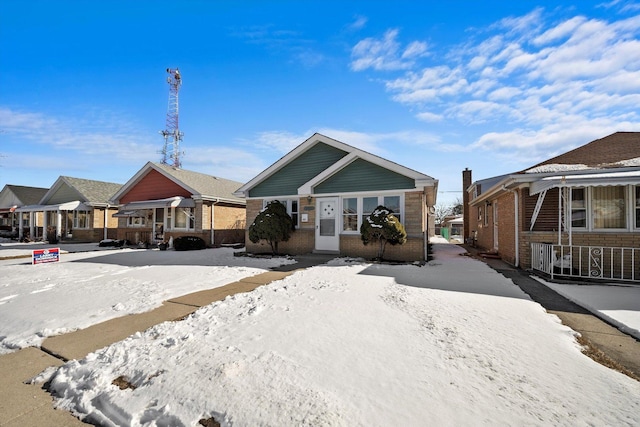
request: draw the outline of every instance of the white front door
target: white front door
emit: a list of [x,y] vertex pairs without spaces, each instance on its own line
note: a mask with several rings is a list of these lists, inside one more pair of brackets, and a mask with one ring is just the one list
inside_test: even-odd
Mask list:
[[315,249],[325,251],[339,251],[339,233],[338,229],[339,221],[339,198],[321,198],[317,200],[315,244]]

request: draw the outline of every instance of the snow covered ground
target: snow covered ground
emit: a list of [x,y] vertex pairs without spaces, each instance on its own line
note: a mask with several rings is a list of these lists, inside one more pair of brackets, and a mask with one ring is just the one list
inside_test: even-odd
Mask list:
[[[437,244],[434,261],[423,267],[378,265],[355,260],[341,259],[296,273],[287,278],[200,309],[184,321],[164,323],[46,373],[40,379],[51,377],[59,406],[102,425],[195,426],[199,419],[213,417],[224,425],[347,425],[640,425],[640,383],[596,363],[581,353],[572,331],[529,299],[517,286],[479,261],[460,256],[461,247]],[[128,288],[135,288],[149,281],[157,284],[149,294],[168,292],[171,269],[180,267],[157,265],[147,258],[130,264],[134,257],[168,257],[177,253],[153,251],[133,251],[120,255],[75,255],[79,259],[54,266],[26,266],[1,263],[4,283],[7,277],[27,288],[13,293],[33,295],[28,290],[46,290],[47,300],[39,303],[58,306],[75,281],[99,276],[98,284],[117,282],[118,271],[126,271]],[[221,266],[210,267],[202,261],[189,261],[189,281],[208,287],[217,281]],[[133,387],[122,390],[111,383],[118,377],[126,378]],[[0,315],[6,317],[3,311],[19,301],[17,296],[0,306]],[[76,303],[97,298],[86,290],[85,297],[73,296]],[[53,319],[65,319],[67,306]],[[69,269],[73,265],[88,269],[81,272]],[[226,267],[233,270],[252,267]],[[57,272],[71,279],[58,278]]]
[[620,284],[610,285],[583,284],[579,285],[552,283],[536,277],[536,279],[557,292],[613,324],[626,333],[640,340],[640,285],[624,285]]
[[[32,265],[30,258],[21,258],[0,260],[0,354],[29,346],[38,346],[46,337],[84,328],[103,321],[128,314],[149,311],[168,299],[204,289],[215,288],[264,271],[271,267],[296,261],[283,258],[273,259],[259,259],[244,257],[233,257],[233,249],[216,249],[182,252],[168,251],[100,248],[95,244],[71,244],[61,247],[64,252],[59,263]],[[17,244],[3,243],[0,247],[0,257],[28,255],[32,249],[52,246],[39,244]],[[69,252],[67,251],[91,250],[91,252]]]

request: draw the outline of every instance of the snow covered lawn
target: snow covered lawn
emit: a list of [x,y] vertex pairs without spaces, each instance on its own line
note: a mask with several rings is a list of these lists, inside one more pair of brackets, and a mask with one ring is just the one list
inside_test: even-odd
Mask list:
[[[29,346],[38,346],[45,337],[80,329],[116,317],[147,311],[159,306],[165,300],[200,290],[214,288],[259,273],[271,267],[296,261],[283,258],[273,259],[259,259],[244,257],[233,257],[233,249],[213,249],[183,252],[151,250],[110,249],[106,250],[62,254],[60,263],[31,265],[29,258],[0,260],[0,354]],[[34,245],[7,245],[0,253],[4,256],[13,256],[28,253]]]
[[[164,323],[43,375],[60,397],[56,404],[101,425],[196,426],[199,420],[213,417],[223,425],[249,426],[325,425],[340,426],[403,425],[640,425],[640,383],[596,363],[581,353],[572,331],[530,299],[510,281],[478,261],[458,255],[463,250],[453,245],[436,245],[436,259],[426,267],[374,265],[353,260],[339,260],[296,273],[288,278],[204,307],[182,322]],[[168,271],[159,269],[131,281],[156,280],[160,283]],[[218,273],[207,274],[205,269],[189,280],[213,281]],[[122,390],[111,383],[118,377],[132,385]],[[93,264],[93,275],[104,274],[98,267],[107,268],[112,264]]]

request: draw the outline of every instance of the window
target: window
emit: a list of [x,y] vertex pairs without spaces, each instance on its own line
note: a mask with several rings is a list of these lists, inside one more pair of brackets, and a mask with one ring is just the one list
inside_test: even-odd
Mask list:
[[625,201],[625,187],[621,186],[608,186],[604,187],[592,187],[592,194],[593,229],[621,229],[626,228]]
[[342,230],[345,232],[358,232],[363,221],[380,205],[384,206],[391,210],[401,223],[402,221],[402,196],[398,195],[392,195],[388,196],[376,196],[354,197],[346,197],[342,199]]
[[385,196],[383,200],[383,205],[392,211],[393,215],[402,223],[401,217],[400,202],[400,196]]
[[195,229],[195,223],[194,208],[175,208],[175,229]]
[[482,206],[479,206],[478,209],[478,218],[477,216],[478,223],[481,223],[483,220],[483,211]]
[[90,212],[88,211],[73,211],[73,229],[85,229],[89,228],[89,224]]
[[28,227],[30,227],[30,214],[28,213],[21,213],[21,220],[23,228]]
[[636,186],[635,189],[635,226],[636,228],[640,228],[640,186]]
[[358,198],[344,198],[343,201],[343,231],[358,231],[358,211],[357,206]]
[[273,201],[277,201],[284,205],[287,209],[287,213],[291,216],[295,228],[298,228],[299,224],[299,199],[264,199],[263,202],[263,208],[267,206],[267,204]]
[[587,225],[587,209],[585,193],[585,188],[573,188],[571,191],[571,224],[572,228],[585,228]]
[[127,227],[145,227],[147,224],[147,217],[151,217],[150,210],[141,210],[136,212],[135,216],[131,216],[127,218]]
[[378,197],[364,197],[363,199],[362,220],[362,221],[372,213],[379,204],[378,203]]

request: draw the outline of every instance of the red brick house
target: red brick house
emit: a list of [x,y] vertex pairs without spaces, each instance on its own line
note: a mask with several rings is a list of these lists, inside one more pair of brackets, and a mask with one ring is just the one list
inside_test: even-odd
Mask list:
[[112,196],[111,202],[120,208],[113,216],[118,219],[117,238],[136,244],[141,243],[154,244],[168,241],[172,238],[185,235],[201,237],[210,246],[218,246],[225,243],[237,243],[243,241],[246,215],[246,202],[232,193],[243,184],[206,174],[176,168],[164,164],[148,162]]
[[463,170],[463,188],[465,192],[465,237],[474,239],[478,247],[489,252],[494,252],[507,262],[523,268],[539,270],[552,276],[559,275],[610,280],[640,281],[640,132],[617,132],[540,163],[520,172],[471,182],[471,171]]
[[[279,250],[289,254],[301,254],[315,252],[326,252],[350,256],[376,257],[376,245],[363,245],[359,232],[362,220],[381,204],[391,209],[404,225],[408,238],[404,245],[387,246],[384,258],[400,260],[425,260],[428,238],[434,234],[434,218],[429,209],[435,205],[438,181],[429,176],[358,149],[352,146],[320,134],[316,133],[293,150],[236,191],[237,197],[245,197],[247,201],[247,225],[251,224],[268,202],[277,200],[284,204],[294,221],[295,230],[290,240],[279,244]],[[246,237],[247,252],[266,252],[271,250],[267,244],[250,242]]]

